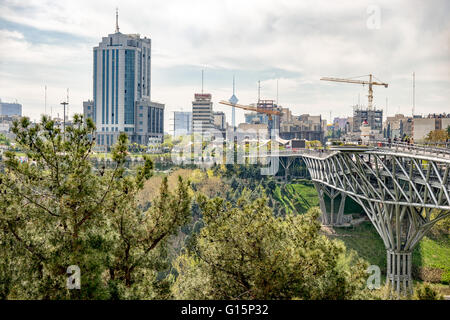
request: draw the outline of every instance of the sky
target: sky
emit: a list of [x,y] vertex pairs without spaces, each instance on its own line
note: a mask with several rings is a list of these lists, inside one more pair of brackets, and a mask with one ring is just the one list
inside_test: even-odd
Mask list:
[[[23,105],[23,114],[37,120],[44,112],[63,115],[60,102],[65,101],[69,87],[69,114],[82,113],[82,101],[92,99],[92,48],[115,29],[115,9],[119,8],[119,25],[121,33],[136,33],[152,38],[152,100],[166,104],[165,132],[172,130],[173,111],[191,111],[194,93],[201,92],[201,70],[204,70],[204,92],[212,94],[215,111],[225,111],[229,124],[232,120],[230,107],[218,104],[219,100],[227,100],[232,94],[233,74],[236,80],[236,94],[241,104],[255,103],[258,97],[258,81],[261,81],[261,99],[278,99],[279,105],[290,108],[293,114],[321,114],[324,119],[352,115],[352,106],[358,103],[367,104],[368,87],[357,84],[320,81],[322,76],[350,78],[373,74],[380,80],[389,84],[388,88],[374,86],[374,104],[389,114],[401,113],[411,115],[413,102],[412,75],[415,71],[415,114],[449,112],[450,84],[450,2],[446,0],[368,1],[230,0],[103,1],[81,0],[0,0],[0,99],[5,102],[17,101]],[[244,121],[244,110],[236,110],[237,123]],[[45,110],[45,86],[47,86],[47,110]]]

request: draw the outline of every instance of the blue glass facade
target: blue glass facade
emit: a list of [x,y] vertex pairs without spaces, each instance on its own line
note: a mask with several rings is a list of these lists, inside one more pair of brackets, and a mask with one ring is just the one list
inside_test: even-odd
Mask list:
[[[137,89],[137,95],[139,99],[142,98],[142,61],[142,54],[139,54],[138,71],[138,75],[137,80],[138,78]],[[144,49],[144,53],[145,52],[145,48],[144,47],[143,51]]]
[[109,68],[109,50],[106,50],[106,97],[105,101],[106,99],[105,107],[106,105],[106,110],[105,115],[106,113],[106,119],[105,123],[108,124],[109,124]]
[[111,68],[112,72],[111,83],[111,107],[112,112],[111,117],[111,123],[114,124],[115,122],[115,116],[117,116],[117,113],[116,115],[114,107],[115,101],[114,96],[115,92],[114,88],[115,82],[115,50],[111,50],[112,54],[112,61]]
[[148,133],[158,133],[163,134],[164,122],[164,110],[160,108],[153,107],[149,107],[148,112],[147,118],[148,124]]
[[105,88],[105,50],[102,50],[102,124],[105,124],[105,94],[104,96]]
[[150,62],[151,57],[150,52],[147,52],[146,58],[147,60],[147,64],[146,62],[147,68],[147,77],[146,75],[147,83],[146,87],[147,93],[147,95],[150,96],[150,80],[151,76],[150,72],[151,60]]
[[93,77],[93,92],[94,96],[93,103],[94,103],[93,108],[94,109],[93,116],[93,120],[95,124],[96,120],[96,116],[97,117],[96,113],[97,105],[96,101],[97,93],[97,50],[94,50],[93,53],[94,66]]
[[124,110],[124,124],[134,124],[134,102],[135,94],[134,89],[135,85],[135,50],[125,50],[125,87]]
[[116,113],[115,120],[115,124],[118,124],[118,119],[119,115],[118,110],[118,97],[119,77],[119,51],[118,49],[114,50],[116,51],[116,110],[115,115]]

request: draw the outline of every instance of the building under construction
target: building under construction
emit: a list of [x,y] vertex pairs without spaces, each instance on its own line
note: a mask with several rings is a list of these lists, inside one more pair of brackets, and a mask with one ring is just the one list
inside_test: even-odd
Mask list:
[[[265,111],[272,112],[281,112],[281,109],[274,102],[274,100],[259,100],[257,104],[257,108],[265,115]],[[280,116],[275,114],[272,114],[268,116],[268,128],[269,132],[272,130],[278,130],[280,127]]]
[[371,130],[375,130],[381,133],[383,129],[382,125],[383,115],[383,111],[380,109],[374,109],[362,108],[359,106],[355,106],[353,110],[353,132],[361,132],[360,128],[363,123],[367,121],[371,129]]
[[[362,108],[358,105],[359,106],[354,107],[353,116],[353,132],[361,132],[361,124],[366,123],[370,126],[370,130],[375,131],[381,134],[383,127],[382,129],[383,110],[378,110],[373,107],[373,86],[382,86],[386,88],[388,87],[388,83],[384,83],[371,74],[363,76],[351,78],[349,78],[322,77],[320,80],[344,83],[368,85],[368,101],[367,108]],[[363,77],[367,77],[370,79],[366,80],[354,79],[356,78],[360,78]],[[374,82],[374,79],[379,80]]]

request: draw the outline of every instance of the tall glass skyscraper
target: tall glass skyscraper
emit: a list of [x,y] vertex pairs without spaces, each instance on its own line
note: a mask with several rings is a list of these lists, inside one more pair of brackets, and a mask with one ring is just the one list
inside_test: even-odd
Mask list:
[[[146,37],[142,38],[139,34],[122,34],[119,29],[116,15],[116,32],[103,38],[99,45],[93,48],[93,105],[97,130],[97,144],[109,146],[116,142],[117,137],[120,132],[124,132],[128,134],[132,142],[147,144],[148,138],[163,137],[163,122],[164,104],[151,102],[151,39]],[[150,126],[148,121],[154,125]]]

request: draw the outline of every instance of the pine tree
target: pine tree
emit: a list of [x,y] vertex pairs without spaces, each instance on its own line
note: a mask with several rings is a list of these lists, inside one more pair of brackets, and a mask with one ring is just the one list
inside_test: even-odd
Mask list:
[[262,198],[251,201],[246,198],[241,198],[235,207],[220,198],[208,200],[201,195],[198,200],[202,210],[204,226],[192,242],[186,253],[177,259],[176,268],[179,275],[173,288],[175,297],[183,299],[343,299],[357,298],[363,286],[366,263],[351,253],[346,252],[345,247],[341,242],[331,241],[319,233],[320,227],[318,220],[319,210],[315,208],[302,215],[287,214],[284,218],[274,216],[271,209],[266,204],[266,199]]
[[[149,158],[132,174],[126,174],[125,165],[127,159],[128,141],[126,134],[120,134],[112,150],[113,167],[109,169],[93,167],[91,160],[95,143],[95,126],[91,120],[76,114],[72,126],[67,126],[65,134],[51,119],[44,116],[39,124],[33,124],[26,118],[14,123],[12,130],[16,137],[17,146],[26,154],[27,161],[21,162],[14,152],[5,152],[4,172],[0,173],[0,298],[66,299],[157,298],[168,293],[168,279],[159,279],[157,273],[167,268],[165,245],[168,237],[187,221],[190,214],[190,197],[188,184],[180,178],[177,189],[173,192],[169,192],[166,179],[161,186],[159,201],[146,212],[139,209],[136,196],[153,173],[153,163]],[[81,289],[67,290],[67,268],[72,265],[79,266],[81,273]]]

